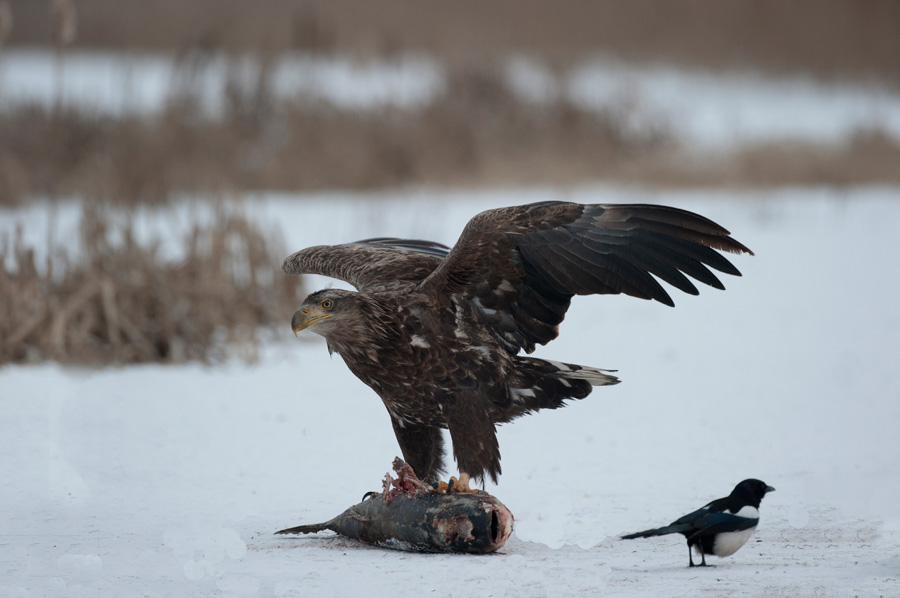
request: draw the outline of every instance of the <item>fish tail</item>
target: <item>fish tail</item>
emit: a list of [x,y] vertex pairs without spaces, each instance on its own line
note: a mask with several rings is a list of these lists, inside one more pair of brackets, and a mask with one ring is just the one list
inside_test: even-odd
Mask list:
[[303,525],[276,531],[275,534],[304,534],[315,533],[329,529],[328,523],[321,523],[319,524],[315,524]]

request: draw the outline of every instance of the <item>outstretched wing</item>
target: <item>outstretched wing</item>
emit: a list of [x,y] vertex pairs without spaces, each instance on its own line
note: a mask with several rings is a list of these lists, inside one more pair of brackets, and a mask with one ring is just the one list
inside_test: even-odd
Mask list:
[[533,351],[536,343],[545,344],[555,338],[573,295],[623,293],[673,306],[674,302],[655,276],[689,294],[700,293],[688,277],[720,289],[725,288],[709,268],[739,277],[740,272],[717,251],[753,253],[731,237],[728,231],[706,218],[684,210],[654,205],[587,205],[559,202],[545,202],[492,210],[474,216],[447,257],[421,285],[426,293],[458,295],[472,303],[473,308],[509,352]]
[[375,238],[342,245],[309,247],[288,256],[283,263],[283,271],[288,274],[317,274],[339,279],[349,283],[361,290],[398,281],[421,281],[434,271],[450,250],[446,246],[429,241],[388,238]]

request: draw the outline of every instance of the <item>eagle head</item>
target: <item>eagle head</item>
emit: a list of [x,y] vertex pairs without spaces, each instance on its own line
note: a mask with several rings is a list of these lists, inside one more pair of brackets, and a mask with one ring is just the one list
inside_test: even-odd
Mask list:
[[371,335],[370,308],[365,297],[356,292],[339,289],[327,289],[311,293],[292,317],[291,326],[295,334],[306,328],[322,336],[338,350],[343,345],[351,345]]

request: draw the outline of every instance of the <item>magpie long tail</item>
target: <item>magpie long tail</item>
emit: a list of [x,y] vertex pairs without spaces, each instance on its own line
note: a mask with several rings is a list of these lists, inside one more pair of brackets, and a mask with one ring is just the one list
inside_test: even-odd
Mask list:
[[650,529],[622,536],[621,539],[631,539],[651,537],[671,534],[674,533],[682,533],[691,529],[691,527],[687,525],[671,525],[663,527]]

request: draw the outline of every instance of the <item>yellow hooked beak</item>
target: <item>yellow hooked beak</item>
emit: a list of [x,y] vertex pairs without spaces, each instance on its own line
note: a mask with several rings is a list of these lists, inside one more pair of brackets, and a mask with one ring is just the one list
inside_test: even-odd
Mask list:
[[326,312],[315,306],[304,306],[295,311],[292,317],[291,326],[295,336],[300,331],[315,325],[327,318],[331,317],[332,314]]

